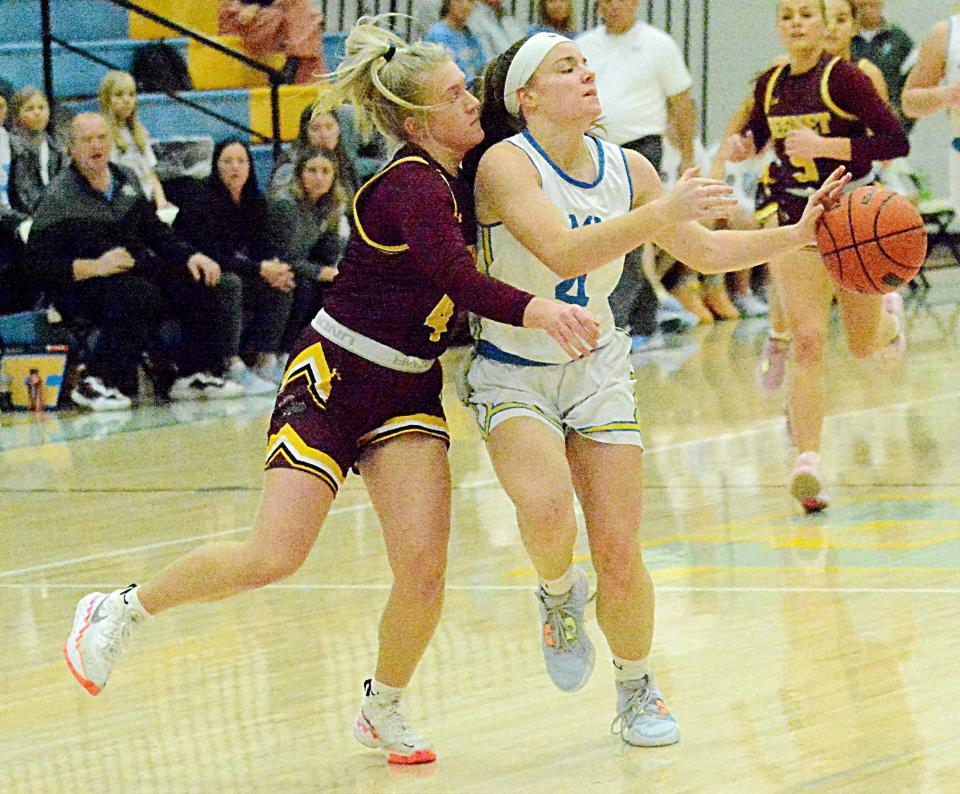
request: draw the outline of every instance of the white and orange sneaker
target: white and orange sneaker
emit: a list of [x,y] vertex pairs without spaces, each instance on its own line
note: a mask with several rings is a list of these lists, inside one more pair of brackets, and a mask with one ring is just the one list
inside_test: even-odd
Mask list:
[[885,361],[894,362],[903,359],[906,351],[906,312],[903,298],[899,293],[893,292],[883,296],[883,310],[893,316],[898,326],[898,333],[890,343],[879,352],[880,358]]
[[666,746],[676,743],[680,740],[679,728],[652,676],[648,674],[637,680],[616,682],[617,700],[617,714],[611,726],[611,732],[620,735],[624,742],[633,746],[648,747]]
[[78,603],[72,630],[63,648],[63,654],[67,665],[74,678],[92,695],[97,696],[105,686],[113,666],[136,626],[145,620],[146,614],[127,602],[124,597],[136,585],[132,585],[127,588],[107,594],[94,592],[85,596]]
[[407,765],[431,763],[437,760],[430,741],[419,735],[399,709],[400,694],[382,694],[370,696],[371,682],[369,678],[365,683],[366,696],[363,700],[360,712],[354,725],[354,736],[362,744],[368,747],[386,750],[389,763]]
[[818,453],[812,452],[805,452],[798,456],[790,478],[790,491],[794,498],[799,502],[805,513],[809,514],[824,511],[829,505],[829,497],[825,494],[823,478],[820,469],[820,457]]

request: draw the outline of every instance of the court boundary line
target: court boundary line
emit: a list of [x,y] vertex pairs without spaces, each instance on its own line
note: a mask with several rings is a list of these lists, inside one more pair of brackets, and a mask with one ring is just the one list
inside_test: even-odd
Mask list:
[[[164,541],[57,561],[16,569],[0,571],[0,580],[38,571],[66,567],[102,559],[110,559],[146,551],[241,533],[250,530],[250,525],[181,539]],[[650,454],[743,437],[766,431],[783,423],[782,417],[764,420],[755,425],[738,431],[679,442],[649,449],[645,454]],[[919,405],[960,398],[960,390],[949,393],[913,400],[834,414],[826,419],[840,419],[851,416],[887,411],[900,410]],[[460,483],[458,489],[465,490],[487,487],[498,482],[495,478],[468,483]],[[331,509],[327,516],[373,508],[369,502],[362,505]]]

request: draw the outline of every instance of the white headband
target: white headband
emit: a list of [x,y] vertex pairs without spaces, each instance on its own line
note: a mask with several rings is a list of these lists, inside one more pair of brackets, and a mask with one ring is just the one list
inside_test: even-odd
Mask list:
[[506,109],[512,116],[519,117],[520,113],[519,103],[516,92],[527,84],[548,53],[555,47],[564,42],[572,42],[572,40],[560,34],[548,32],[538,32],[529,38],[519,49],[516,53],[507,72],[504,89],[504,101]]

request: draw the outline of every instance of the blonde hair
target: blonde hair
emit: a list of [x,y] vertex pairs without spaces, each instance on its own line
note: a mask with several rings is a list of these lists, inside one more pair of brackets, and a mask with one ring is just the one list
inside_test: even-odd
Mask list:
[[423,104],[424,78],[442,64],[453,60],[448,51],[439,45],[425,42],[408,43],[380,25],[389,19],[404,16],[397,14],[384,14],[377,16],[362,16],[352,27],[345,44],[346,58],[339,68],[329,75],[335,82],[323,88],[315,107],[315,112],[330,112],[345,103],[353,104],[359,132],[364,136],[375,128],[392,140],[401,142],[409,139],[403,128],[404,120],[412,115],[423,117],[443,104]]
[[114,91],[119,88],[129,87],[133,89],[136,96],[136,87],[134,79],[129,73],[121,71],[110,71],[103,77],[98,90],[99,107],[114,145],[121,153],[126,153],[128,147],[125,140],[120,134],[120,125],[124,126],[131,132],[135,145],[141,154],[145,153],[149,144],[149,134],[145,127],[138,121],[136,105],[128,118],[121,123],[111,111],[111,98]]
[[50,110],[49,103],[44,93],[34,86],[28,86],[16,92],[10,103],[10,115],[15,126],[22,128],[19,117],[22,110],[33,98],[40,97]]

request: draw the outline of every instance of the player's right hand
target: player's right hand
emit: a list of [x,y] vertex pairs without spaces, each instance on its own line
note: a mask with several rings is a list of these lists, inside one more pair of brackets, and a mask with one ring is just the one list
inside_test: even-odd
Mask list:
[[710,221],[725,217],[737,206],[737,201],[733,196],[731,187],[717,180],[700,177],[698,168],[690,168],[680,177],[669,194],[662,197],[665,212],[668,222],[675,224],[690,221]]
[[556,341],[571,359],[579,359],[589,355],[596,347],[599,341],[600,326],[594,315],[582,307],[535,297],[528,305],[524,315],[524,327],[537,328],[544,330]]

